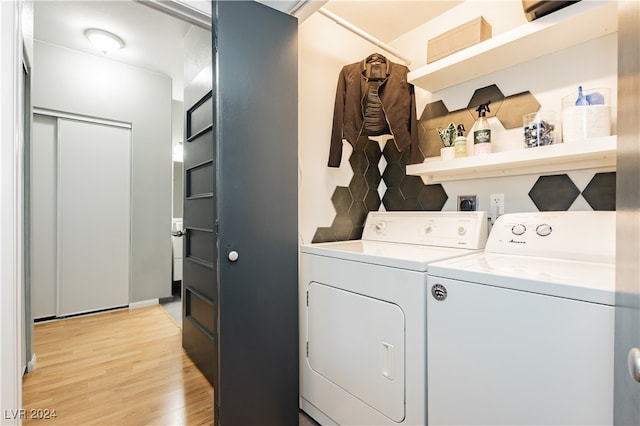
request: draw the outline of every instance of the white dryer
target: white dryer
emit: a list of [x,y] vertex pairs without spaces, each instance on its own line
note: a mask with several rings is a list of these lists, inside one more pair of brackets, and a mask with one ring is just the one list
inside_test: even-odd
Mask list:
[[487,236],[487,212],[370,212],[367,218],[361,240],[305,245],[301,247],[300,314],[300,407],[321,424],[360,425],[421,425],[426,423],[426,327],[427,269],[431,262],[469,254],[484,248]]
[[503,215],[497,220],[488,239],[485,252],[432,264],[428,276],[430,293],[427,304],[428,424],[555,425],[613,424],[614,305],[615,299],[615,212],[546,212]]

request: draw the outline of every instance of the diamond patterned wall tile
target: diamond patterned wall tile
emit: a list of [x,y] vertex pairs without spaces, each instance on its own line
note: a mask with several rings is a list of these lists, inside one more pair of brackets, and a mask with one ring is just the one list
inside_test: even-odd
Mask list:
[[382,156],[382,152],[380,146],[377,142],[373,140],[367,139],[367,143],[364,147],[364,152],[368,161],[368,164],[373,166],[377,165],[379,161]]
[[377,189],[382,178],[381,174],[378,168],[374,163],[369,163],[371,164],[364,173],[364,177],[367,183],[369,190],[373,189]]
[[317,243],[337,241],[337,240],[331,227],[318,227],[312,239],[312,243]]
[[383,179],[387,187],[399,187],[405,175],[405,167],[398,162],[389,162],[386,167],[382,175],[382,179]]
[[401,161],[401,154],[394,143],[386,143],[382,151],[382,154],[388,163],[397,162]]
[[431,185],[425,185],[417,198],[421,206],[421,210],[430,211],[440,211],[444,206],[448,198],[446,192],[441,184],[433,184]]
[[438,100],[440,101],[433,102],[426,105],[421,116],[420,116],[419,120],[423,125],[425,129],[435,129],[439,127],[443,127],[446,117],[449,113],[448,109],[442,100]]
[[336,187],[331,199],[336,215],[331,227],[319,227],[311,241],[315,243],[322,242],[347,240],[361,237],[363,227],[368,211],[379,209],[380,199],[377,190],[382,178],[378,166],[382,153],[378,143],[364,136],[358,139],[349,160],[353,175],[348,187]]
[[370,189],[367,194],[364,201],[366,207],[368,211],[378,211],[379,209],[381,204],[381,200],[377,190],[371,189]]
[[540,176],[529,192],[529,196],[536,206],[539,211],[565,211],[569,209],[580,193],[580,192],[568,175],[562,174],[563,175]]
[[468,111],[471,113],[475,120],[478,116],[477,109],[479,105],[491,101],[489,106],[490,112],[485,113],[487,118],[495,116],[501,105],[505,97],[496,84],[488,86],[476,90],[473,95],[467,106]]
[[384,195],[382,199],[382,203],[387,211],[398,211],[402,210],[403,202],[406,201],[398,187],[391,187],[386,190]]
[[363,233],[364,227],[365,226],[359,226],[357,227],[353,227],[350,234],[348,239],[351,240],[361,239]]
[[[391,211],[402,211],[441,210],[448,197],[446,193],[441,185],[431,185],[425,186],[420,177],[406,175],[406,165],[408,162],[408,155],[404,151],[401,155],[395,147],[390,147],[388,144],[383,151],[383,155],[387,161],[387,165],[383,173],[383,180],[387,187],[383,197],[382,202],[386,210]],[[420,198],[424,198],[424,203]]]
[[413,198],[414,199],[405,199],[402,205],[400,210],[403,211],[418,211],[422,210],[420,204],[417,199]]
[[616,172],[610,172],[608,173],[599,173],[595,174],[589,183],[582,192],[582,195],[594,210],[616,211]]
[[446,119],[447,123],[453,122],[457,127],[460,123],[464,125],[465,131],[464,135],[466,136],[471,129],[475,121],[474,116],[470,113],[468,109],[465,108],[450,112]]
[[[335,241],[361,238],[364,222],[369,211],[378,211],[383,204],[386,210],[418,210],[441,211],[449,197],[440,184],[424,185],[418,176],[406,176],[406,167],[409,157],[409,150],[399,152],[393,139],[388,139],[382,150],[377,142],[363,135],[357,141],[349,161],[354,174],[348,187],[337,187],[331,198],[336,212],[336,217],[331,227],[318,227],[312,242]],[[521,127],[523,114],[538,110],[540,105],[536,98],[528,91],[505,97],[496,84],[476,89],[466,108],[450,112],[442,100],[426,104],[418,122],[419,148],[424,157],[439,156],[443,145],[436,129],[445,127],[451,122],[464,125],[466,137],[477,117],[476,108],[480,104],[491,100],[489,117],[497,117],[506,129]],[[567,210],[580,193],[567,175],[541,176],[528,194],[539,210]],[[606,209],[611,206],[610,193],[611,177],[594,178],[583,194],[593,209]],[[385,192],[381,200],[378,191],[381,184]]]
[[369,164],[369,161],[364,151],[365,150],[354,150],[349,158],[349,162],[354,173],[362,175],[366,170]]
[[418,132],[420,149],[425,157],[434,157],[439,155],[442,144],[436,129],[445,127],[452,122],[465,125],[466,137],[478,116],[476,109],[482,103],[490,101],[490,112],[486,113],[487,118],[495,116],[507,130],[522,126],[522,118],[525,114],[537,111],[540,107],[538,100],[529,91],[523,92],[506,97],[496,84],[476,89],[466,108],[447,113],[447,108],[443,101],[438,101],[427,104],[420,118]]
[[348,212],[353,202],[353,198],[350,190],[346,187],[340,187],[340,186],[335,189],[331,199],[334,208],[338,214],[344,213]]
[[349,210],[348,214],[351,222],[351,224],[364,224],[368,211],[364,200],[360,201],[354,201],[354,202]]
[[425,186],[421,178],[418,176],[405,175],[400,185],[400,189],[405,199],[417,199],[417,198],[424,187]]
[[512,129],[514,128],[523,127],[523,116],[530,113],[538,111],[541,105],[535,97],[528,91],[506,97],[497,111],[496,116],[505,129]]
[[354,200],[359,201],[363,200],[368,190],[368,185],[365,179],[364,175],[358,174],[354,174],[350,183],[349,186],[353,199]]
[[438,133],[436,129],[445,127],[450,123],[449,112],[445,104],[440,100],[426,105],[418,122],[419,126],[418,138],[419,142],[419,149],[425,158],[432,157],[440,155],[440,150],[443,146]]
[[419,133],[418,143],[420,151],[425,158],[436,157],[440,155],[440,150],[443,146],[442,142],[436,129],[429,129]]

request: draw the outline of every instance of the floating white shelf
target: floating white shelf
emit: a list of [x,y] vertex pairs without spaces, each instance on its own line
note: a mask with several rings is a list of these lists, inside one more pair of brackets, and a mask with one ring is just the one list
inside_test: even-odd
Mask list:
[[495,36],[485,41],[470,47],[415,70],[409,73],[408,78],[411,83],[428,91],[433,92],[540,57],[609,34],[617,32],[617,2],[612,0],[602,1],[581,1],[531,22]]
[[507,151],[447,160],[436,158],[427,159],[424,163],[406,166],[406,175],[420,175],[427,183],[434,183],[447,181],[494,177],[561,172],[575,170],[616,166],[616,152],[617,136],[610,136],[573,142],[525,149]]

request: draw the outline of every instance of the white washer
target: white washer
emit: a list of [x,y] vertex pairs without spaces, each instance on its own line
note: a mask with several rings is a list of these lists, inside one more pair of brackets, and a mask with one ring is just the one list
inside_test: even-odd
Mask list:
[[613,424],[613,363],[615,283],[615,212],[546,212],[504,215],[497,220],[491,232],[484,252],[430,265],[428,280],[430,291],[427,304],[428,424],[555,425]]
[[300,312],[300,407],[321,424],[362,425],[420,425],[426,423],[426,300],[428,291],[426,281],[427,266],[431,262],[468,254],[483,248],[487,237],[487,212],[370,212],[367,218],[361,240],[305,245],[301,247]]

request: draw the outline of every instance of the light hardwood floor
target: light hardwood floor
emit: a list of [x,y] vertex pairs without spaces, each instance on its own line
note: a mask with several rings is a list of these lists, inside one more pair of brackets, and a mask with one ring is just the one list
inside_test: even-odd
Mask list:
[[[181,349],[181,331],[175,322],[160,305],[150,307],[118,311],[69,319],[36,325],[34,335],[37,360],[36,370],[23,377],[23,404],[26,414],[23,425],[211,425],[213,417],[213,388]],[[31,414],[40,415],[48,414],[46,410],[55,410],[56,418],[48,420],[32,418]]]

